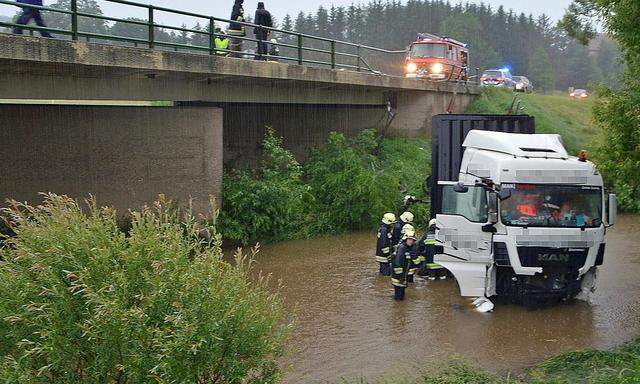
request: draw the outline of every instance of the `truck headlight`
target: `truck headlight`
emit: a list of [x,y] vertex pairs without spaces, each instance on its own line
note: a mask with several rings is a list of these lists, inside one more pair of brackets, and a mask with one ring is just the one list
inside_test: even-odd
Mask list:
[[406,71],[409,73],[413,73],[417,71],[417,65],[415,63],[411,62],[409,62],[406,66]]
[[435,63],[431,68],[432,72],[438,74],[438,73],[442,73],[443,69],[444,69],[442,64],[440,63]]

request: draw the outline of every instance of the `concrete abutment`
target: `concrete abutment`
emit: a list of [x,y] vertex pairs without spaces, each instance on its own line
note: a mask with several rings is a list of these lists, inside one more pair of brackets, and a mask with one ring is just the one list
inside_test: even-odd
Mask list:
[[0,151],[2,158],[0,165],[0,199],[12,198],[21,201],[38,202],[38,192],[51,192],[81,199],[93,194],[100,205],[114,206],[122,215],[130,208],[138,208],[153,201],[160,192],[184,202],[193,197],[194,211],[208,212],[210,194],[219,197],[221,192],[223,146],[222,135],[222,109],[209,107],[118,107],[63,105],[0,105]]

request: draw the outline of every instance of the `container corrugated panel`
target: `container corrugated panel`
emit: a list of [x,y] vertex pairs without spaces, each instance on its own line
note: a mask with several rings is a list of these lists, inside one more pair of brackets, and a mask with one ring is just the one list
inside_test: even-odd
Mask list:
[[431,214],[433,218],[441,209],[441,191],[438,187],[438,181],[457,181],[464,149],[462,145],[469,131],[474,129],[512,133],[535,134],[535,122],[534,117],[527,115],[484,115],[462,114],[442,114],[432,117],[432,143],[431,198]]

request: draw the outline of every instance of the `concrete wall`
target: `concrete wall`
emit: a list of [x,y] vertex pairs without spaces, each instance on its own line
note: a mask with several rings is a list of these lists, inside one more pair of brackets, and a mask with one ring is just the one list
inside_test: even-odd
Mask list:
[[226,166],[236,167],[240,165],[255,164],[261,153],[261,144],[268,126],[272,127],[279,136],[283,137],[283,143],[285,147],[293,152],[297,159],[301,160],[306,158],[311,150],[325,143],[331,131],[340,132],[352,137],[365,129],[374,127],[379,128],[383,125],[386,109],[380,106],[310,105],[276,104],[223,104],[224,114],[224,161]]
[[0,151],[2,158],[0,165],[0,199],[12,198],[23,201],[38,202],[38,192],[53,192],[79,198],[94,194],[99,204],[115,206],[121,213],[130,208],[137,208],[151,201],[160,193],[185,201],[191,196],[197,211],[206,212],[208,208],[208,195],[219,195],[221,190],[222,164],[222,112],[219,108],[203,107],[158,108],[154,107],[114,107],[35,105],[0,105]]
[[[385,105],[328,105],[232,103],[220,103],[224,111],[224,161],[226,166],[234,167],[244,164],[254,164],[261,154],[261,144],[267,126],[271,126],[284,140],[284,146],[293,152],[297,159],[304,160],[311,150],[325,143],[331,131],[340,132],[352,137],[365,129],[374,128],[385,135],[409,137],[431,136],[431,120],[433,115],[445,113],[452,95],[448,93],[410,91],[396,93],[392,95],[396,115],[391,124],[387,126],[387,109]],[[455,96],[454,113],[462,113],[473,99],[473,95],[462,93]]]

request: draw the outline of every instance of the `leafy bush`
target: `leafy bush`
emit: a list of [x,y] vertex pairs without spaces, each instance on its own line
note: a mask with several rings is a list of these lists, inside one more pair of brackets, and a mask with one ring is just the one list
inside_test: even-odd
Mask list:
[[372,227],[379,221],[382,214],[398,201],[398,180],[382,171],[380,161],[372,154],[377,147],[374,130],[366,130],[352,140],[347,140],[343,134],[332,132],[326,145],[314,151],[309,160],[304,166],[305,177],[315,198],[314,233],[338,232]]
[[[431,140],[424,138],[384,138],[380,141],[379,150],[379,158],[385,173],[391,177],[397,178],[400,186],[398,191],[399,195],[395,199],[396,202],[406,194],[415,195],[418,199],[429,200],[429,197],[424,190],[423,186],[426,179],[430,174],[431,168]],[[415,224],[421,228],[426,228],[429,220],[430,208],[428,204],[416,204],[411,207],[411,211],[415,216]],[[388,210],[398,210],[398,208],[391,206]]]
[[238,253],[236,266],[223,261],[220,249],[220,237],[215,231],[215,217],[212,225],[198,224],[190,214],[181,212],[162,198],[150,208],[132,214],[132,227],[126,236],[117,228],[115,211],[91,204],[87,214],[83,213],[77,203],[66,197],[47,195],[43,204],[37,207],[14,203],[5,211],[16,234],[0,252],[0,374],[6,383],[142,383],[146,382],[249,383],[273,382],[279,377],[275,359],[281,354],[288,326],[282,324],[282,302],[279,294],[267,293],[264,280],[249,282],[248,265]]
[[[430,143],[428,139],[376,138],[375,130],[366,130],[356,137],[348,139],[343,134],[331,132],[327,144],[313,151],[307,162],[301,166],[287,150],[282,147],[282,139],[275,137],[273,130],[268,130],[264,140],[264,157],[259,168],[253,172],[247,169],[227,171],[224,179],[223,194],[224,205],[220,220],[224,237],[247,244],[258,240],[267,242],[306,237],[319,234],[371,228],[376,226],[383,213],[388,211],[397,212],[402,204],[403,194],[412,194],[424,199],[422,185],[430,170]],[[411,208],[416,215],[417,224],[423,225],[428,221],[428,205],[417,205]]]
[[259,240],[269,242],[301,237],[305,236],[308,206],[312,198],[308,188],[302,180],[302,169],[291,153],[282,147],[282,140],[269,128],[263,142],[263,160],[256,171],[245,169],[226,171],[223,181],[223,208],[220,219],[224,237],[246,244]]

